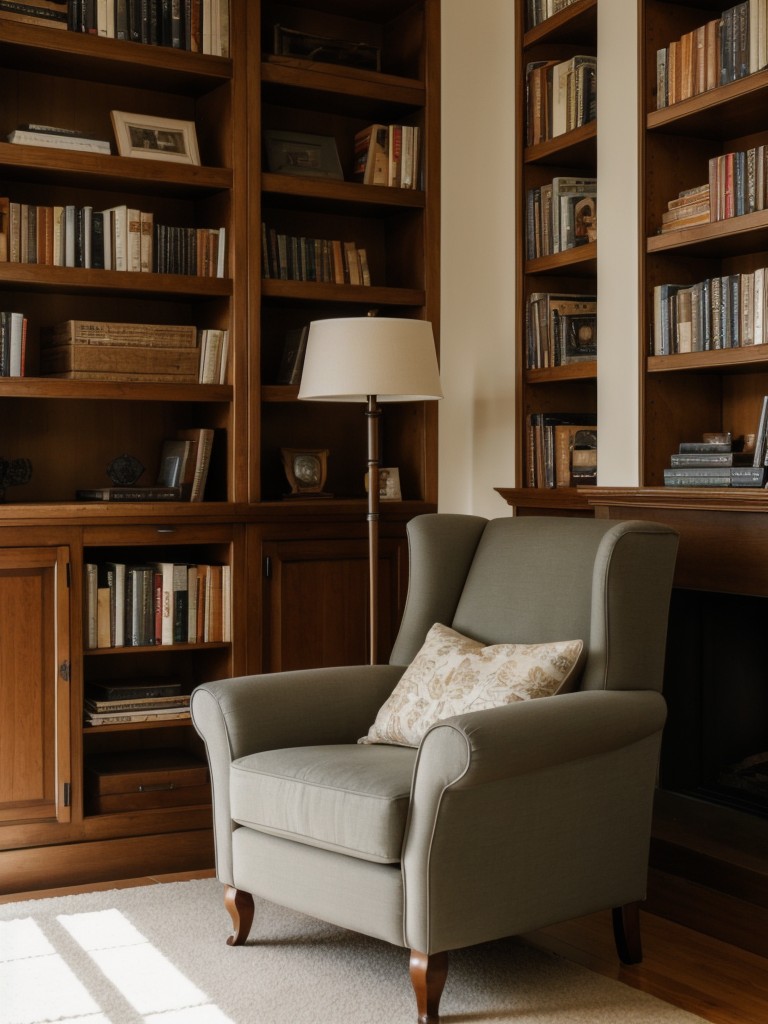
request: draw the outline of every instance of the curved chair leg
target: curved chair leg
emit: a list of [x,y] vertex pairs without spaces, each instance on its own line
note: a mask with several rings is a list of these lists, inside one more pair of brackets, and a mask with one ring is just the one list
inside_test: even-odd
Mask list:
[[612,913],[614,936],[618,956],[623,963],[628,965],[640,963],[643,958],[639,916],[640,902],[633,902],[617,908],[613,908]]
[[412,949],[410,959],[410,976],[417,1002],[418,1016],[418,1024],[439,1024],[439,1005],[448,972],[448,955],[446,951],[428,955]]
[[253,896],[249,893],[226,885],[224,898],[225,906],[232,920],[234,931],[227,939],[227,944],[232,946],[241,945],[246,941],[253,921],[254,913],[254,903]]

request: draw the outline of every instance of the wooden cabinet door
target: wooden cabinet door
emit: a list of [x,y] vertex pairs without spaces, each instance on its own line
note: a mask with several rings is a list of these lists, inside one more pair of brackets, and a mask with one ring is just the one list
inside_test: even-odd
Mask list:
[[[263,665],[265,672],[350,664],[368,663],[368,549],[365,540],[319,539],[265,542],[262,548],[264,573],[264,606]],[[379,661],[386,662],[393,644],[403,609],[407,555],[405,540],[382,538],[379,551]]]
[[0,824],[55,822],[62,823],[70,821],[70,706],[68,566],[69,552],[67,547],[21,547],[0,549]]

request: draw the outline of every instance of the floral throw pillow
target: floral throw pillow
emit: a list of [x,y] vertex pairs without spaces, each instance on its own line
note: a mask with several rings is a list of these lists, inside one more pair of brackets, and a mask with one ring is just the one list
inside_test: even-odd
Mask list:
[[379,712],[367,735],[358,742],[417,746],[428,729],[436,722],[455,715],[492,708],[515,702],[552,695],[567,689],[569,681],[574,684],[584,644],[579,640],[526,644],[501,644],[486,646],[438,623],[431,628],[422,647]]

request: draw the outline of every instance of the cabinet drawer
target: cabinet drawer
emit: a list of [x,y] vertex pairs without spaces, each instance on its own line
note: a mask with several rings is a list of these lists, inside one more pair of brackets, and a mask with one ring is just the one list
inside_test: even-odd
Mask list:
[[160,750],[156,751],[130,751],[91,758],[86,765],[86,804],[89,813],[101,813],[207,803],[211,800],[208,767],[206,763],[188,752],[179,750]]

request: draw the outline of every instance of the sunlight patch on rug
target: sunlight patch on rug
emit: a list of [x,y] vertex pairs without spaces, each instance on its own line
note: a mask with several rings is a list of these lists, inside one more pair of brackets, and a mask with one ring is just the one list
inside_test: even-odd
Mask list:
[[[416,1024],[416,1007],[408,976],[408,952],[257,899],[253,933],[244,947],[227,947],[230,922],[223,905],[223,885],[207,879],[0,905],[0,1024],[342,1024]],[[454,952],[441,1007],[443,1024],[701,1024],[702,1019],[513,938]]]

